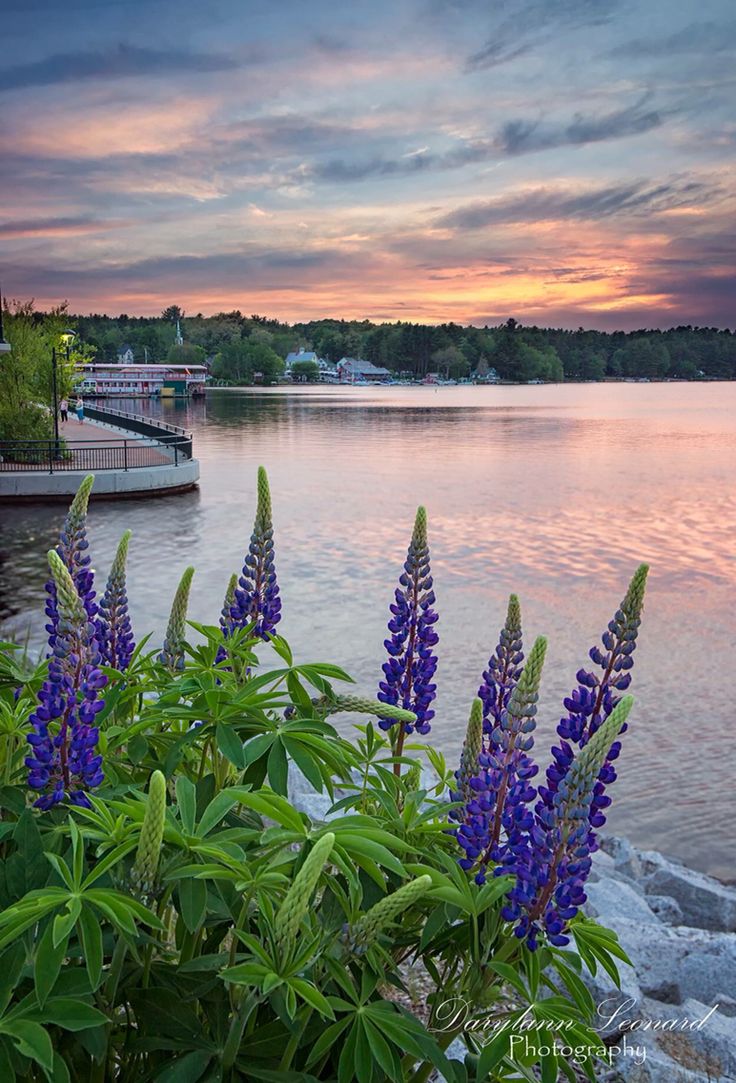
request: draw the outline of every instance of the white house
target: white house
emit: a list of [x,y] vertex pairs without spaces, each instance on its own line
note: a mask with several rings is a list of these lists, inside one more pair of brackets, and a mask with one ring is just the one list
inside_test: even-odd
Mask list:
[[133,348],[129,344],[125,343],[117,350],[117,362],[120,364],[133,364],[135,360]]
[[389,380],[392,374],[387,369],[377,366],[370,362],[360,359],[344,357],[337,363],[337,372],[340,382],[354,383],[359,382],[385,382]]
[[317,355],[314,351],[308,351],[301,348],[297,351],[289,352],[285,360],[285,374],[288,375],[291,371],[292,365],[296,362],[313,362],[319,365],[319,359]]

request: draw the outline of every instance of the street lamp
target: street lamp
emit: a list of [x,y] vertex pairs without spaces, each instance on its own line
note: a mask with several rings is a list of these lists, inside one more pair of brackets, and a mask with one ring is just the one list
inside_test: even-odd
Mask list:
[[[53,402],[54,434],[54,456],[57,461],[60,457],[59,417],[58,398],[57,359],[57,352],[55,346],[52,349],[52,380]],[[61,333],[60,337],[65,347],[67,363],[70,357],[70,349],[71,343],[76,336],[76,332],[70,329],[67,329]]]

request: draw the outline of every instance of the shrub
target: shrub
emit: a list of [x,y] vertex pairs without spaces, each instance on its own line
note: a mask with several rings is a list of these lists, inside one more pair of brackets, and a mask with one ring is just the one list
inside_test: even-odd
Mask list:
[[[575,1059],[592,1080],[599,1039],[592,1029],[594,1006],[580,973],[601,966],[617,980],[616,960],[627,960],[614,935],[578,912],[631,701],[627,694],[647,569],[641,568],[591,659],[601,674],[579,670],[544,784],[534,787],[533,730],[546,643],[539,637],[524,662],[519,604],[512,596],[505,625],[472,707],[459,770],[450,772],[442,755],[415,738],[430,730],[438,638],[425,515],[421,508],[391,612],[386,664],[376,700],[339,691],[351,678],[334,664],[297,662],[276,628],[281,616],[267,479],[261,472],[255,529],[240,578],[230,582],[219,624],[190,623],[198,642],[185,641],[189,568],[176,593],[164,648],[134,643],[124,587],[128,534],[118,550],[101,605],[96,602],[85,533],[89,481],[72,506],[57,550],[51,553],[47,609],[51,655],[34,668],[8,643],[0,656],[3,875],[0,882],[0,1077],[25,1081],[227,1083],[238,1080],[426,1081],[435,1069],[452,1082],[529,1078],[536,1064],[545,1080],[575,1076]],[[333,802],[327,818],[310,817],[290,799],[295,774]],[[350,741],[330,721],[340,712],[363,716]],[[460,1035],[468,1048],[465,1063],[447,1059],[445,1049]],[[411,989],[416,979],[426,988],[418,1003]]]

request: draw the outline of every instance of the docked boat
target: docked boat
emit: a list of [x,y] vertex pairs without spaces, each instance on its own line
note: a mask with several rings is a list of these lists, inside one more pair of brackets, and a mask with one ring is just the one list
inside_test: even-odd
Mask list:
[[81,366],[75,392],[91,398],[108,397],[151,397],[155,396],[170,397],[200,396],[204,394],[207,375],[206,366],[167,364],[106,364],[92,363]]

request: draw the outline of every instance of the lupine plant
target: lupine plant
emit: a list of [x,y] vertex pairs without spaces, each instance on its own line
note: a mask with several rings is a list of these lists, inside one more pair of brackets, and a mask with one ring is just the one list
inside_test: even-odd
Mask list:
[[[259,469],[256,521],[242,575],[229,585],[222,612],[213,625],[187,621],[191,567],[178,585],[162,650],[145,651],[146,636],[134,648],[125,584],[126,532],[97,611],[84,531],[90,478],[72,505],[57,550],[50,552],[49,657],[34,668],[9,644],[0,650],[0,812],[0,1079],[25,1083],[320,1083],[425,1083],[436,1070],[450,1083],[596,1077],[594,1007],[584,976],[600,966],[617,979],[616,960],[627,962],[615,936],[584,915],[585,888],[632,704],[628,689],[647,573],[642,566],[591,659],[600,674],[579,670],[549,763],[536,764],[533,742],[547,640],[538,636],[524,660],[519,601],[512,595],[498,645],[481,678],[456,772],[422,739],[431,727],[438,639],[425,514],[420,508],[388,625],[387,658],[377,700],[342,690],[350,677],[334,663],[299,663],[276,629],[280,616],[268,480]],[[525,1053],[512,1052],[514,1028],[525,1023]],[[446,1051],[455,1037],[465,1045],[465,1060],[449,1059]],[[551,1040],[562,1025],[568,1055]]]
[[131,532],[126,530],[123,534],[115,556],[107,582],[105,591],[98,606],[98,615],[95,623],[97,640],[101,661],[105,664],[121,671],[125,670],[129,665],[135,646],[128,606],[126,583],[126,563]]
[[429,734],[434,713],[431,707],[437,693],[433,680],[437,666],[436,646],[439,640],[435,627],[438,617],[434,609],[435,597],[430,567],[426,510],[421,506],[417,512],[412,537],[392,605],[388,629],[391,636],[383,643],[389,656],[383,667],[384,678],[379,685],[378,699],[389,705],[398,705],[416,715],[415,722],[396,723],[392,717],[380,718],[379,725],[384,730],[394,730],[393,746],[397,756],[401,756],[406,736],[415,731],[423,736]]

